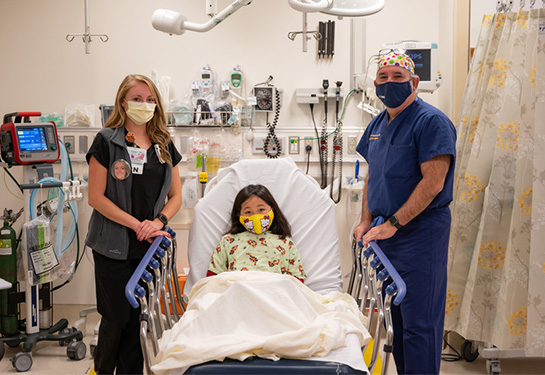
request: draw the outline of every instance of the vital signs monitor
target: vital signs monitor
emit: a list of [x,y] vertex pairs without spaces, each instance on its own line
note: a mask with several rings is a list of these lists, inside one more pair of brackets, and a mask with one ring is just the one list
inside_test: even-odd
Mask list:
[[418,91],[425,92],[434,92],[441,84],[441,74],[438,68],[438,48],[436,43],[428,42],[406,41],[404,42],[400,42],[384,44],[382,48],[386,49],[388,48],[405,50],[407,55],[412,59],[415,65],[415,74],[420,77],[420,82],[418,86]]
[[53,122],[45,123],[19,123],[9,122],[1,125],[1,151],[2,159],[10,165],[18,165],[48,163],[52,163],[59,159],[60,153],[57,133],[55,124]]

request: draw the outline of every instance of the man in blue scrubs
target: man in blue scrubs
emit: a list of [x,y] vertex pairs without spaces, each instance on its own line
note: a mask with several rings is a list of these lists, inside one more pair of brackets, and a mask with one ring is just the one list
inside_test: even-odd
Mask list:
[[[399,306],[391,305],[394,324],[394,337],[393,352],[398,374],[439,374],[441,357],[446,295],[448,243],[451,219],[449,205],[452,199],[456,135],[455,127],[445,114],[417,97],[416,91],[420,78],[414,74],[414,63],[403,51],[391,50],[380,56],[375,83],[377,95],[387,108],[371,121],[357,147],[357,151],[365,158],[370,167],[365,186],[361,221],[353,232],[357,240],[362,239],[364,246],[375,239],[407,284],[407,295]],[[385,223],[371,228],[372,219],[379,216],[384,217]]]

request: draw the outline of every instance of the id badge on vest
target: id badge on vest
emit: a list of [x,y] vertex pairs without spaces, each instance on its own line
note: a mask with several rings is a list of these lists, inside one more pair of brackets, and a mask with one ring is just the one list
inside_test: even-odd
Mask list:
[[131,170],[133,174],[143,175],[144,165],[147,161],[147,150],[139,148],[133,147],[127,147],[128,152],[130,157],[131,165]]

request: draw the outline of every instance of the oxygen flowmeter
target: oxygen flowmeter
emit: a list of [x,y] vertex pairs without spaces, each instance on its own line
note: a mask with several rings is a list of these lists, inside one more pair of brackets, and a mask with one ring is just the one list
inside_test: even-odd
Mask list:
[[1,158],[9,165],[24,165],[46,163],[52,163],[58,160],[60,156],[60,151],[56,126],[53,122],[41,123],[30,123],[29,117],[41,116],[41,112],[16,112],[4,115],[4,122],[0,129],[1,145]]

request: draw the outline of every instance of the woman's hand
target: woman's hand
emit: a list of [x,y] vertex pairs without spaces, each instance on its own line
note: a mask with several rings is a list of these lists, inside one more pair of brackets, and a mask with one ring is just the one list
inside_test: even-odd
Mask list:
[[147,241],[150,243],[152,243],[155,237],[163,236],[168,238],[172,238],[171,234],[165,231],[160,230],[151,234],[149,239],[148,237]]
[[135,230],[136,234],[139,241],[148,240],[153,237],[155,232],[160,232],[164,225],[157,219],[152,220],[145,220],[141,222],[139,226]]

